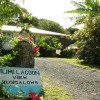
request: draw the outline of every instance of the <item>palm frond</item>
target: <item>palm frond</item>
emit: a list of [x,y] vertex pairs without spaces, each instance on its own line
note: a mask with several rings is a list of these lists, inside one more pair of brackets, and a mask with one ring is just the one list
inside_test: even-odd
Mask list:
[[84,2],[78,2],[72,1],[72,2],[76,7],[77,5],[77,8],[73,10],[66,11],[65,13],[73,13],[79,15],[76,17],[71,17],[72,20],[76,20],[76,23],[74,24],[79,24],[84,23],[84,22],[87,16],[88,19],[88,16],[93,17],[100,15],[100,0],[84,0]]
[[68,13],[73,13],[82,14],[86,14],[90,12],[90,9],[78,8],[78,9],[67,11],[65,12]]
[[98,0],[85,0],[84,4],[85,4],[87,8],[92,9],[95,11],[98,10],[99,5],[100,7]]
[[83,2],[79,2],[71,1],[71,2],[75,7],[80,8],[85,8],[85,6]]
[[85,22],[86,17],[87,19],[87,15],[84,15],[80,16],[74,17],[76,21],[75,20],[74,26],[81,24],[84,24]]
[[94,0],[85,0],[84,4],[89,8],[93,7],[94,5]]

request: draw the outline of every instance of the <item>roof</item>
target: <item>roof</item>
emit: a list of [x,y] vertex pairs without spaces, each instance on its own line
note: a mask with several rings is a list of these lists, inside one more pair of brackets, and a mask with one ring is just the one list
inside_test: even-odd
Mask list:
[[[38,34],[49,35],[62,36],[70,36],[65,34],[55,32],[49,31],[44,30],[35,28],[29,28],[29,30],[31,33]],[[15,26],[3,25],[1,29],[3,31],[11,31],[20,32],[22,29],[23,28]]]

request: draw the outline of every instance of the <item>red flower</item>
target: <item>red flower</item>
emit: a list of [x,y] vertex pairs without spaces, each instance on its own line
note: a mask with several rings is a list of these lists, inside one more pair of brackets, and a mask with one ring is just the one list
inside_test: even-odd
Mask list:
[[33,52],[39,52],[39,47],[34,47],[33,50]]
[[42,99],[38,96],[37,95],[35,92],[31,92],[30,94],[29,92],[29,97],[33,100],[40,100]]

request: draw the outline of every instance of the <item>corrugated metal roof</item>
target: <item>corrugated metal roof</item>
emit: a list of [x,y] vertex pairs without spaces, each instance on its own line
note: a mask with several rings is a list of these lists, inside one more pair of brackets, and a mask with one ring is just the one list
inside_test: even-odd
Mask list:
[[[62,36],[70,36],[65,34],[55,32],[49,31],[44,30],[35,28],[29,28],[29,30],[31,33],[38,34],[49,35]],[[23,28],[15,26],[3,25],[1,29],[3,31],[11,31],[20,32],[22,29]]]

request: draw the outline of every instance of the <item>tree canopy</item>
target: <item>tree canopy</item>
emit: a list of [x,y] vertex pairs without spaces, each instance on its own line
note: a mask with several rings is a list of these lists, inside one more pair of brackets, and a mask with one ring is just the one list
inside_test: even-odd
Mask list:
[[18,4],[13,4],[15,3],[10,2],[10,0],[1,0],[0,3],[0,26],[5,25],[3,24],[8,24],[8,22],[16,21],[18,18],[18,17],[23,15],[23,12],[21,8]]

